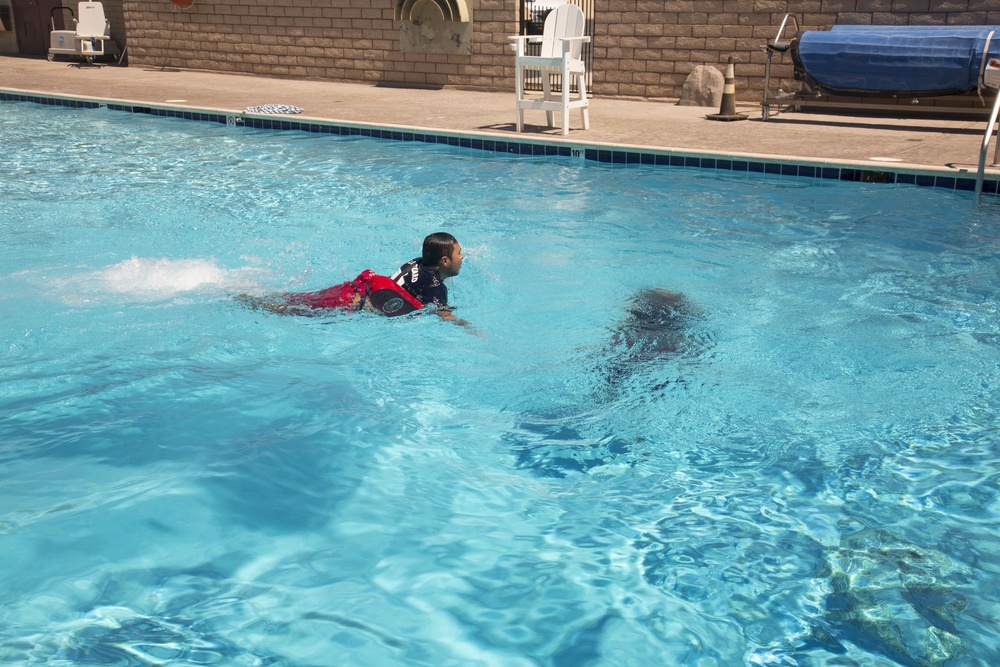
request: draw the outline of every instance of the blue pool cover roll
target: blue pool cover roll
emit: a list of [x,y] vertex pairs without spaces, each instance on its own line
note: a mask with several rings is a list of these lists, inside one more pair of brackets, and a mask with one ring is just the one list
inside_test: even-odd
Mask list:
[[977,88],[983,55],[990,31],[996,31],[988,46],[990,57],[1000,58],[1000,26],[902,26],[838,25],[827,31],[808,31],[803,33],[792,49],[797,75],[818,91],[829,94],[877,96],[908,95],[940,95],[969,93]]

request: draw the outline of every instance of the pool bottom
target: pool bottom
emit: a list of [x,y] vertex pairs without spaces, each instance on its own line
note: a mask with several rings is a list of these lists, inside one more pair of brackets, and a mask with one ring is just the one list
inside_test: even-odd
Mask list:
[[[997,501],[997,229],[989,210],[968,211],[962,194],[811,179],[747,178],[700,169],[620,168],[565,159],[526,159],[422,144],[251,130],[130,114],[14,105],[0,121],[20,151],[0,158],[20,178],[8,184],[7,243],[0,251],[3,341],[0,551],[0,661],[13,664],[416,665],[682,665],[995,664]],[[470,257],[449,296],[482,337],[430,316],[391,320],[359,315],[293,319],[241,308],[227,294],[321,288],[370,267],[389,271],[412,257],[425,232],[453,228]],[[675,309],[686,327],[654,345],[639,336]],[[659,299],[661,308],[628,297],[651,286],[682,292],[691,304]]]

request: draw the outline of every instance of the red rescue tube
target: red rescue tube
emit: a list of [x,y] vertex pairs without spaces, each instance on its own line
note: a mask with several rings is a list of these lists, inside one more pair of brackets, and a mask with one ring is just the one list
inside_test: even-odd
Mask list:
[[367,281],[367,302],[376,310],[384,315],[391,317],[408,314],[422,308],[423,304],[404,289],[389,278],[384,276],[374,275]]
[[194,0],[170,0],[171,3],[181,8],[189,8],[194,4]]
[[284,295],[286,303],[291,306],[301,306],[313,309],[348,308],[359,305],[360,299],[365,293],[368,279],[376,274],[370,271],[365,271],[360,274],[354,280],[313,292],[291,293]]
[[350,310],[359,310],[367,304],[382,314],[391,317],[411,313],[423,307],[420,302],[389,278],[375,274],[371,270],[366,270],[357,276],[354,280],[313,292],[285,294],[285,301],[290,306],[298,306],[313,309],[327,309],[338,308]]

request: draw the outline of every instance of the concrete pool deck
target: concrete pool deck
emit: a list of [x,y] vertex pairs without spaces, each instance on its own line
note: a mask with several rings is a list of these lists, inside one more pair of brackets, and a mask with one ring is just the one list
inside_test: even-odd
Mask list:
[[[351,83],[274,79],[222,73],[145,66],[82,68],[69,63],[14,56],[0,56],[0,91],[48,96],[71,96],[238,114],[248,107],[266,104],[282,104],[300,107],[303,114],[282,118],[374,124],[493,135],[507,139],[565,141],[577,146],[615,146],[838,163],[874,170],[917,169],[974,178],[986,124],[985,118],[939,119],[899,119],[787,112],[763,122],[759,103],[738,102],[738,111],[750,115],[748,121],[716,122],[705,119],[716,108],[684,107],[665,102],[594,98],[590,108],[591,130],[581,130],[579,111],[571,114],[570,135],[562,137],[557,129],[544,128],[542,112],[527,112],[525,133],[514,132],[513,92],[487,92],[450,89],[412,89]],[[996,178],[1000,168],[987,167],[987,173]],[[990,145],[986,162],[992,162],[994,146]]]

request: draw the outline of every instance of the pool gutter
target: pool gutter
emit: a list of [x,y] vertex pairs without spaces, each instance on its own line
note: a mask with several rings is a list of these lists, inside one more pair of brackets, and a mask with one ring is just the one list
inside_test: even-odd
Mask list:
[[[110,110],[222,124],[230,126],[281,131],[304,131],[319,134],[369,137],[382,139],[447,145],[481,151],[528,156],[558,156],[610,164],[697,168],[747,174],[885,184],[907,184],[951,190],[976,191],[976,172],[967,168],[943,168],[894,162],[880,162],[875,166],[872,161],[792,157],[765,154],[682,149],[638,145],[585,142],[546,136],[510,138],[506,135],[470,130],[455,131],[436,128],[326,119],[302,115],[272,115],[217,108],[194,108],[190,106],[64,94],[50,94],[12,88],[0,88],[0,101],[26,102],[86,109],[106,108]],[[982,193],[995,196],[1000,194],[1000,170],[990,169],[985,174]]]

